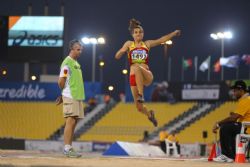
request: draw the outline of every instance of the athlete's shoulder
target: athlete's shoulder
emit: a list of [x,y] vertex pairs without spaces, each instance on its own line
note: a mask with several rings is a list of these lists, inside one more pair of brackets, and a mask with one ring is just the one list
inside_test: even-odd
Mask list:
[[150,48],[150,44],[149,44],[148,40],[146,41],[142,41],[142,45],[145,45],[143,46],[149,49]]
[[128,46],[129,46],[134,43],[133,42],[133,41],[127,40],[124,44]]

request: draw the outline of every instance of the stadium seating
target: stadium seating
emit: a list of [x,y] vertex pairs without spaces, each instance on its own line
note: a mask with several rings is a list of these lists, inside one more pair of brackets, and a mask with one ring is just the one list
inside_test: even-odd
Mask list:
[[[111,111],[100,120],[91,128],[85,133],[80,136],[79,140],[92,141],[92,140],[97,141],[102,141],[113,142],[118,140],[121,141],[140,141],[143,137],[143,132],[146,130],[151,133],[155,129],[152,124],[147,118],[147,117],[137,111],[135,105],[131,103],[120,103],[111,110]],[[146,103],[146,106],[150,109],[155,109],[155,115],[158,121],[159,127],[163,126],[164,124],[173,119],[182,113],[195,105],[197,103],[182,103],[171,104],[163,103]]]
[[[197,142],[204,143],[202,142],[209,143],[214,142],[215,136],[212,132],[212,128],[215,122],[218,121],[219,121],[227,117],[227,115],[228,117],[230,112],[234,111],[236,104],[235,102],[226,102],[216,109],[215,107],[215,110],[211,112],[206,116],[201,118],[182,131],[177,135],[179,139],[180,143],[192,143]],[[203,139],[203,134],[202,136],[203,131],[207,131],[207,138],[205,139]]]
[[46,139],[52,134],[60,127],[64,124],[64,119],[62,115],[62,106],[56,106],[54,102],[0,102],[0,119],[1,125],[0,134],[0,138],[13,138],[36,139]]

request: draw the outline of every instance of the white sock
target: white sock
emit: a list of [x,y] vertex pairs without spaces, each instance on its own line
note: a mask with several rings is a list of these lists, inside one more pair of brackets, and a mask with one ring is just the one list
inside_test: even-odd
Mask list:
[[72,147],[71,145],[65,145],[64,148],[65,151],[69,151]]

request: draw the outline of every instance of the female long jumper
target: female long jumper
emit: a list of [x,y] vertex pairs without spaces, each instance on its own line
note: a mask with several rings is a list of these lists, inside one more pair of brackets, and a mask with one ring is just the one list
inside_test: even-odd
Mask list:
[[152,122],[154,126],[158,125],[157,121],[154,115],[154,110],[148,110],[144,104],[144,96],[143,89],[144,91],[144,86],[148,86],[152,83],[153,79],[153,75],[149,68],[148,64],[149,58],[149,52],[150,48],[157,46],[171,39],[176,36],[180,36],[180,30],[175,30],[175,31],[160,38],[155,40],[149,40],[143,41],[144,33],[143,29],[140,22],[134,19],[130,19],[129,30],[134,40],[135,41],[126,41],[120,50],[116,53],[115,58],[120,59],[124,53],[128,52],[128,58],[130,65],[130,85],[135,104],[138,111],[146,115],[151,122]]

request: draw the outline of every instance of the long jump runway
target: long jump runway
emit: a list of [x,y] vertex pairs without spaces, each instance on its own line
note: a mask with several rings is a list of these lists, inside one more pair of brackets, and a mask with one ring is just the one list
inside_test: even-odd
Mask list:
[[249,166],[249,163],[244,164],[230,163],[222,163],[208,162],[204,159],[186,159],[178,158],[156,157],[109,157],[103,156],[99,153],[83,153],[83,156],[80,158],[68,158],[64,156],[60,153],[39,151],[30,151],[8,150],[0,150],[0,167],[5,166],[10,167],[14,167],[18,166],[23,167],[51,167],[49,166],[56,167],[214,167]]

